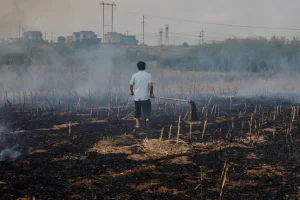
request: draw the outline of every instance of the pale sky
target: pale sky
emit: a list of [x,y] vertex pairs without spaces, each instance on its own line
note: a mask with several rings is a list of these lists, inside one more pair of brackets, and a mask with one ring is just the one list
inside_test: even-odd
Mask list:
[[[300,0],[184,0],[106,0],[103,2],[110,3],[115,2],[117,6],[114,12],[114,30],[123,33],[127,31],[131,35],[137,35],[139,41],[142,41],[142,16],[146,15],[145,38],[145,43],[151,45],[158,45],[158,33],[160,28],[164,29],[166,24],[169,24],[170,36],[170,44],[181,44],[186,41],[191,44],[195,44],[199,42],[199,38],[195,37],[204,29],[204,40],[208,42],[212,40],[220,40],[231,37],[263,36],[268,37],[273,35],[290,37],[300,35],[300,25],[298,21],[300,17]],[[99,7],[99,0],[0,0],[0,38],[14,37],[18,37],[18,21],[27,30],[39,30],[47,34],[47,39],[50,39],[52,32],[54,38],[61,35],[64,36],[71,35],[73,31],[88,30],[96,32],[102,39],[102,8]],[[278,28],[295,29],[299,30],[284,30],[251,28],[206,24],[204,23],[209,23]],[[111,25],[111,7],[105,9],[105,18],[106,25]],[[105,31],[111,31],[111,27],[106,26]]]

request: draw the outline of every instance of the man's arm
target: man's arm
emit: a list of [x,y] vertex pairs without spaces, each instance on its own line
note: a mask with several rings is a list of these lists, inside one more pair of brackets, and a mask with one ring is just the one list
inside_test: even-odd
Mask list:
[[131,95],[134,95],[133,89],[133,85],[131,83],[130,85],[130,89]]
[[134,95],[133,87],[134,83],[134,75],[133,75],[130,81],[130,89],[131,95]]

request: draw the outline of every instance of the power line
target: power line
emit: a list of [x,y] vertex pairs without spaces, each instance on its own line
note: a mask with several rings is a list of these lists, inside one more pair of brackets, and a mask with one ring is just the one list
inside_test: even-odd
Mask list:
[[[181,35],[188,37],[195,38],[199,38],[199,35],[193,35],[185,33],[175,32],[170,32],[170,34]],[[207,38],[214,38],[223,39],[227,39],[223,37],[219,37],[213,36],[215,37],[209,36],[204,37]],[[232,37],[232,35],[227,34],[229,35],[225,35],[223,36],[228,36]],[[200,31],[200,35],[201,33],[203,31]],[[207,31],[205,32],[209,32],[211,31]]]
[[[261,29],[278,30],[295,31],[299,31],[300,29],[300,28],[293,28],[277,27],[259,26],[243,25],[229,24],[221,23],[217,23],[201,21],[191,20],[183,19],[179,19],[167,17],[159,16],[155,15],[151,15],[147,14],[146,16],[154,18],[163,19],[174,21],[178,21],[191,23],[204,24],[208,25],[225,26],[243,28],[248,28]],[[143,13],[129,11],[123,10],[120,11],[123,12],[136,15],[140,15]]]
[[[178,33],[170,32],[171,36],[168,37],[173,38],[184,38],[198,40],[197,38],[200,37],[195,35],[190,35]],[[154,38],[157,38],[157,33],[145,33],[144,36],[148,38],[150,37]],[[228,38],[214,37],[210,36],[206,36],[206,38],[208,38],[216,40],[223,40]],[[141,34],[136,34],[137,37],[141,37],[142,39],[143,35]],[[177,36],[175,36],[171,34],[179,35]]]
[[192,37],[199,37],[196,35],[192,35],[185,33],[174,32],[170,32],[170,34],[181,35]]
[[206,32],[209,32],[211,34],[221,35],[226,36],[232,36],[232,34],[220,33],[221,32],[207,31],[206,29]]

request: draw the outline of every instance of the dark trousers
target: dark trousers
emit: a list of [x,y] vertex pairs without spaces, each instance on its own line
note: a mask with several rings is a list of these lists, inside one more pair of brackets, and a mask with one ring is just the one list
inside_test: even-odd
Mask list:
[[149,98],[148,100],[142,101],[135,101],[135,118],[140,119],[141,115],[141,111],[143,111],[143,112],[145,119],[148,118],[150,119],[151,115],[151,102]]

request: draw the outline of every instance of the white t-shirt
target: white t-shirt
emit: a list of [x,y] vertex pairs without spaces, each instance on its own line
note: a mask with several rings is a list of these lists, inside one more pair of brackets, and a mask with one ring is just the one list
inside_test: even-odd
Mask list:
[[137,101],[144,101],[150,99],[150,94],[149,83],[153,82],[152,81],[151,78],[152,80],[151,74],[145,71],[139,71],[133,75],[130,81],[130,85],[133,85],[134,95],[134,100]]

